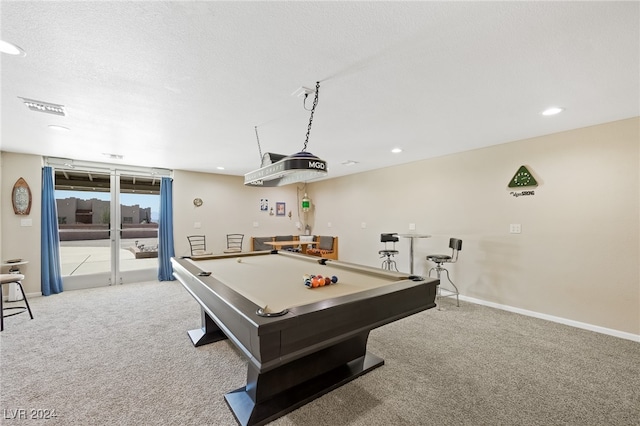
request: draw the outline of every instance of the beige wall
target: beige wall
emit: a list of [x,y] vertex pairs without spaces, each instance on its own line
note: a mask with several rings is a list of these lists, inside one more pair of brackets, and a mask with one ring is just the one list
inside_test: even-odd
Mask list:
[[[432,234],[433,238],[416,241],[416,273],[425,274],[428,267],[425,257],[428,253],[447,252],[448,238],[453,236],[465,240],[459,263],[451,266],[452,276],[463,294],[470,297],[638,335],[640,331],[639,224],[639,122],[637,118],[462,153],[310,184],[309,194],[316,206],[315,230],[320,233],[330,232],[340,236],[340,257],[344,260],[378,266],[379,234],[383,232],[408,232],[409,223],[416,223],[416,232]],[[506,186],[520,165],[527,165],[540,183],[533,196],[513,197]],[[408,270],[408,242],[402,239],[397,247],[402,251],[398,261],[401,269]],[[509,234],[509,224],[522,224],[522,234]]]
[[[40,259],[40,228],[41,206],[41,180],[42,158],[38,156],[3,152],[0,161],[2,165],[0,172],[2,176],[0,182],[0,216],[1,233],[0,238],[0,252],[2,261],[15,258],[20,258],[30,261],[27,265],[19,266],[25,277],[23,284],[26,293],[39,293],[41,288],[40,281],[41,264]],[[11,199],[12,190],[15,183],[22,176],[29,186],[32,193],[32,205],[29,215],[14,215]],[[31,220],[31,226],[23,226],[23,220]],[[4,273],[8,268],[3,268]]]
[[[416,241],[416,273],[427,273],[426,253],[445,252],[449,237],[454,236],[464,239],[460,261],[450,269],[463,295],[474,298],[640,336],[640,151],[640,118],[631,119],[453,155],[309,184],[307,190],[314,208],[310,216],[314,234],[340,236],[340,259],[377,266],[380,232],[409,232],[409,223],[416,224],[415,232],[433,234],[432,238]],[[277,188],[245,188],[242,177],[174,171],[174,231],[177,256],[189,254],[187,234],[205,233],[210,251],[219,252],[225,247],[225,233],[239,232],[249,236],[297,234],[299,188],[294,185]],[[25,288],[28,293],[40,293],[40,219],[41,157],[2,152],[0,167],[0,232],[2,260],[17,257],[28,259]],[[20,227],[23,216],[14,216],[10,201],[12,185],[22,175],[33,191],[32,227]],[[522,164],[527,165],[539,181],[534,196],[512,197],[506,184]],[[272,216],[259,210],[260,198],[268,198],[270,206],[285,202],[293,217]],[[408,241],[403,239],[397,246],[401,252],[397,262],[402,270],[408,271]],[[522,224],[522,234],[508,234],[511,223]],[[197,197],[205,200],[202,207],[194,207],[192,200]],[[193,228],[198,221],[202,228]]]
[[[190,254],[187,235],[204,234],[207,238],[207,251],[220,252],[226,247],[226,233],[241,233],[245,235],[244,249],[249,251],[250,245],[249,238],[253,236],[294,235],[301,233],[296,227],[296,222],[300,221],[297,210],[297,189],[295,184],[276,188],[267,188],[245,187],[243,177],[189,172],[177,170],[174,173],[174,229],[176,256],[186,255]],[[269,201],[269,208],[273,207],[275,212],[275,202],[286,202],[286,216],[276,216],[260,210],[260,201],[263,197]],[[193,198],[202,198],[203,206],[194,207]],[[196,222],[201,224],[200,228],[195,227]]]

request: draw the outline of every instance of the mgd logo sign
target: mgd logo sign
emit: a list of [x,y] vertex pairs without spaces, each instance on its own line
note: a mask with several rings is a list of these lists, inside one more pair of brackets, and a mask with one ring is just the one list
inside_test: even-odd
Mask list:
[[308,166],[308,168],[312,169],[325,170],[326,166],[324,162],[318,161],[309,161]]

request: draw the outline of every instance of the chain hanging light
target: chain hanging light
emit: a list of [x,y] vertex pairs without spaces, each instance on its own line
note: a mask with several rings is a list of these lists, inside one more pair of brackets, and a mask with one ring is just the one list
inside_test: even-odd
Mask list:
[[317,81],[314,100],[310,115],[309,123],[303,148],[300,152],[288,156],[266,152],[263,156],[262,154],[256,126],[256,134],[259,150],[261,157],[261,167],[255,171],[245,174],[244,184],[248,186],[269,187],[281,186],[294,183],[302,182],[323,177],[327,175],[327,162],[306,151],[313,120],[313,117],[318,101],[320,83]]

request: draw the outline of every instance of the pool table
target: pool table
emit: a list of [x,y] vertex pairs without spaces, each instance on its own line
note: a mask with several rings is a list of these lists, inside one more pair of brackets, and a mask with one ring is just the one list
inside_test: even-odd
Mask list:
[[[273,420],[383,364],[383,360],[366,350],[368,335],[372,329],[433,307],[438,280],[294,253],[276,250],[172,259],[174,275],[201,306],[202,327],[188,332],[193,344],[197,346],[228,338],[248,357],[247,385],[224,396],[240,425],[261,425]],[[302,280],[305,274],[338,277],[337,284],[308,289]]]

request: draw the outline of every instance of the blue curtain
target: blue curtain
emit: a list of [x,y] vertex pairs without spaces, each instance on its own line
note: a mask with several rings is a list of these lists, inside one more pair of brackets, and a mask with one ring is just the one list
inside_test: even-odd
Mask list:
[[42,179],[41,228],[41,290],[43,295],[46,296],[59,293],[63,291],[60,256],[57,210],[55,198],[53,173],[52,167],[43,167]]
[[159,237],[158,256],[159,264],[158,277],[159,281],[170,281],[175,280],[172,273],[171,258],[175,256],[173,232],[172,182],[170,177],[163,177],[161,181],[160,190]]

